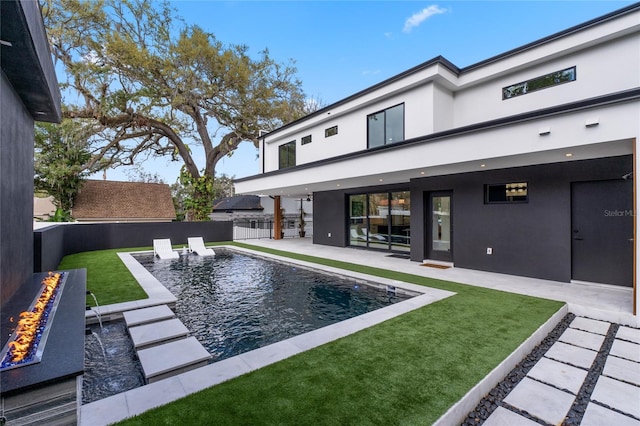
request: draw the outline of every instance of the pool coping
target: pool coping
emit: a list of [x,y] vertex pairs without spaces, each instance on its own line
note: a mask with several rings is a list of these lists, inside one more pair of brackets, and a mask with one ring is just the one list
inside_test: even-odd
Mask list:
[[[378,324],[403,314],[455,295],[456,293],[318,264],[234,246],[222,245],[213,248],[222,248],[305,267],[312,269],[397,288],[421,294],[410,299],[331,325],[324,327],[196,369],[150,384],[124,392],[81,406],[79,412],[79,425],[105,425],[120,421],[218,384]],[[125,311],[162,304],[175,304],[176,299],[158,280],[133,258],[132,253],[140,254],[149,252],[136,251],[117,253],[150,298],[133,302],[121,303],[98,308],[101,318],[115,319]],[[95,318],[95,312],[87,311],[86,318],[90,319]]]

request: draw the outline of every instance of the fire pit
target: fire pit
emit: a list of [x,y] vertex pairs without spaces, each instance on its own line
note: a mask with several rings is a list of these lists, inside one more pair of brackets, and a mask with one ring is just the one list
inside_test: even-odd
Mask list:
[[33,302],[29,310],[20,313],[16,328],[0,355],[0,370],[14,368],[33,363],[40,362],[59,299],[58,294],[62,292],[67,274],[50,272],[42,281],[42,288],[39,295]]
[[84,344],[86,293],[86,269],[51,274],[37,273],[27,282],[23,284],[15,295],[1,307],[3,347],[0,372],[0,396],[3,400],[4,416],[8,422],[52,424],[75,424],[77,420],[78,392],[78,379],[84,371]]

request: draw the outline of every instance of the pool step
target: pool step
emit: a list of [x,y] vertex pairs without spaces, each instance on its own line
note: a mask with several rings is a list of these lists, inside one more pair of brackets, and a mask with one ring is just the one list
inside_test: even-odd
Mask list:
[[175,318],[175,313],[166,305],[159,305],[146,308],[123,312],[123,316],[127,327],[131,327],[164,320],[168,319]]
[[147,383],[151,383],[197,368],[202,367],[207,365],[209,360],[212,356],[198,341],[195,337],[189,337],[178,340],[176,340],[146,349],[137,351]]
[[189,330],[181,321],[176,318],[170,319],[128,328],[129,332],[132,339],[135,349],[139,350],[187,337],[189,334]]
[[174,313],[166,304],[152,307],[123,312],[123,316],[143,370],[146,383],[151,383],[206,365],[212,356],[198,341],[195,337],[189,337],[189,331],[179,319],[175,318]]

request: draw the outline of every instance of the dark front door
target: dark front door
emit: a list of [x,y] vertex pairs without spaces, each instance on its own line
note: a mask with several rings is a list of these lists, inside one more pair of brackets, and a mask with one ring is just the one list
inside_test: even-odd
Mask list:
[[430,193],[428,198],[427,225],[427,243],[426,252],[429,259],[445,261],[449,262],[453,261],[452,246],[453,227],[452,214],[452,191]]
[[633,286],[633,184],[631,180],[612,180],[613,181],[577,182],[572,184],[572,278],[576,280],[625,286]]

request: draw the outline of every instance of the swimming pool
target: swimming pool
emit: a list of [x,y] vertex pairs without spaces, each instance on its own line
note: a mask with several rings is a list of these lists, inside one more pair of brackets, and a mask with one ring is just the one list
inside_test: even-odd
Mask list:
[[183,256],[174,260],[158,260],[151,254],[134,255],[134,258],[177,297],[176,315],[213,356],[212,362],[218,361],[375,310],[410,298],[414,295],[391,291],[387,287],[312,270],[293,264],[282,263],[228,250],[216,249],[216,257]]
[[[408,299],[417,293],[388,290],[386,285],[312,270],[295,264],[278,262],[233,251],[216,248],[216,258],[190,255],[173,260],[155,260],[152,254],[131,253],[139,263],[176,296],[176,314],[189,330],[213,355],[212,363],[333,324]],[[124,322],[120,320],[105,323],[103,328],[96,324],[90,326],[91,333],[85,340],[85,371],[83,383],[83,405],[144,385],[144,378]]]

